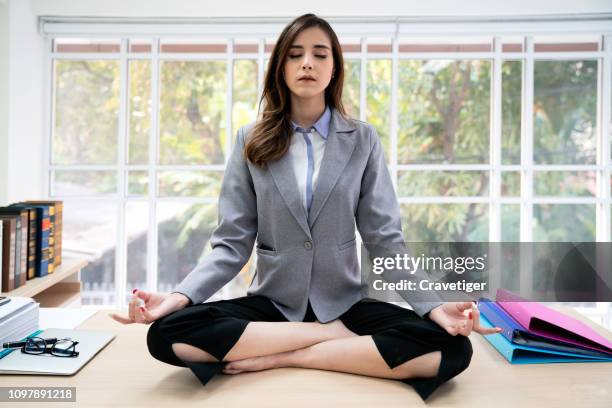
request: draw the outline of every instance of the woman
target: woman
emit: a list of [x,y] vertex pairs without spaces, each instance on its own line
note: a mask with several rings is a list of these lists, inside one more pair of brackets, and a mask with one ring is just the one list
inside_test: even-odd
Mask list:
[[[212,252],[168,295],[135,290],[128,317],[112,316],[121,323],[152,323],[147,336],[149,351],[156,358],[167,363],[191,368],[204,385],[217,373],[231,374],[280,367],[316,368],[400,380],[413,386],[424,400],[440,385],[464,370],[471,360],[472,350],[468,335],[473,330],[485,335],[499,330],[480,327],[477,310],[470,302],[444,303],[432,293],[413,292],[406,298],[415,311],[368,298],[360,276],[355,239],[355,223],[369,251],[402,241],[399,207],[375,129],[369,124],[347,118],[341,100],[344,77],[343,59],[337,36],[326,21],[308,13],[296,19],[283,30],[271,55],[261,101],[266,104],[258,122],[240,128],[225,174],[219,201],[219,224],[211,239]],[[245,297],[202,304],[240,271],[249,258],[256,239],[257,273]],[[138,298],[146,303],[138,308]]]

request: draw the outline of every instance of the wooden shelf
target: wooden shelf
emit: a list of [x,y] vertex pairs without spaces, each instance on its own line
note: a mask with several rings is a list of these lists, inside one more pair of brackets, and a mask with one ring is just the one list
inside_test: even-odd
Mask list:
[[44,277],[35,278],[27,281],[25,285],[19,287],[9,292],[2,293],[1,296],[12,296],[31,297],[40,303],[40,307],[53,307],[64,306],[75,303],[80,300],[80,280],[77,273],[84,268],[88,263],[86,260],[77,258],[64,258],[61,265],[52,273]]

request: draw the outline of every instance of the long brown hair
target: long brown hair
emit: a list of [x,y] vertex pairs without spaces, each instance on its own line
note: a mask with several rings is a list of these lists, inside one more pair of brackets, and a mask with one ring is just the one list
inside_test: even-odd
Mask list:
[[254,126],[244,149],[244,156],[252,163],[261,167],[265,166],[268,162],[280,159],[288,150],[291,131],[290,110],[290,91],[284,79],[283,71],[285,62],[291,46],[301,31],[313,27],[319,27],[327,34],[331,42],[335,72],[325,91],[325,103],[331,108],[338,110],[342,115],[347,116],[341,100],[344,80],[344,65],[341,47],[337,36],[327,21],[313,14],[306,14],[297,18],[284,28],[273,50],[269,61],[262,94],[259,104],[259,112],[260,118]]

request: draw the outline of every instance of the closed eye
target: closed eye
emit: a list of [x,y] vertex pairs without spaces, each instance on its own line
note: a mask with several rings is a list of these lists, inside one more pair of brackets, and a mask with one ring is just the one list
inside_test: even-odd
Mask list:
[[[315,55],[315,57],[322,59],[324,59],[328,57],[325,55]],[[289,58],[292,59],[301,57],[301,55],[289,55]]]

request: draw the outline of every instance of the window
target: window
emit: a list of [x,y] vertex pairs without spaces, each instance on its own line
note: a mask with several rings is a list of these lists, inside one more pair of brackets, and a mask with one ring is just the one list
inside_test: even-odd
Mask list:
[[[611,138],[612,36],[594,25],[584,34],[558,35],[532,34],[519,23],[509,23],[514,33],[477,30],[465,21],[465,35],[446,33],[442,23],[425,30],[403,23],[345,25],[337,23],[346,63],[344,101],[348,113],[377,127],[400,202],[405,239],[412,241],[610,241]],[[278,33],[284,24],[261,28],[248,35],[240,25],[225,25],[224,36],[204,30],[188,35],[178,35],[180,23],[152,36],[140,27],[124,34],[110,25],[102,38],[88,35],[88,24],[80,24],[81,34],[68,37],[60,32],[47,32],[51,75],[48,180],[49,196],[65,200],[65,249],[88,255],[92,262],[83,272],[83,304],[123,304],[129,296],[125,289],[136,287],[167,292],[172,290],[210,250],[208,241],[217,223],[217,201],[226,161],[239,127],[255,120],[266,65]],[[217,297],[242,295],[251,281],[253,270],[251,262]]]

